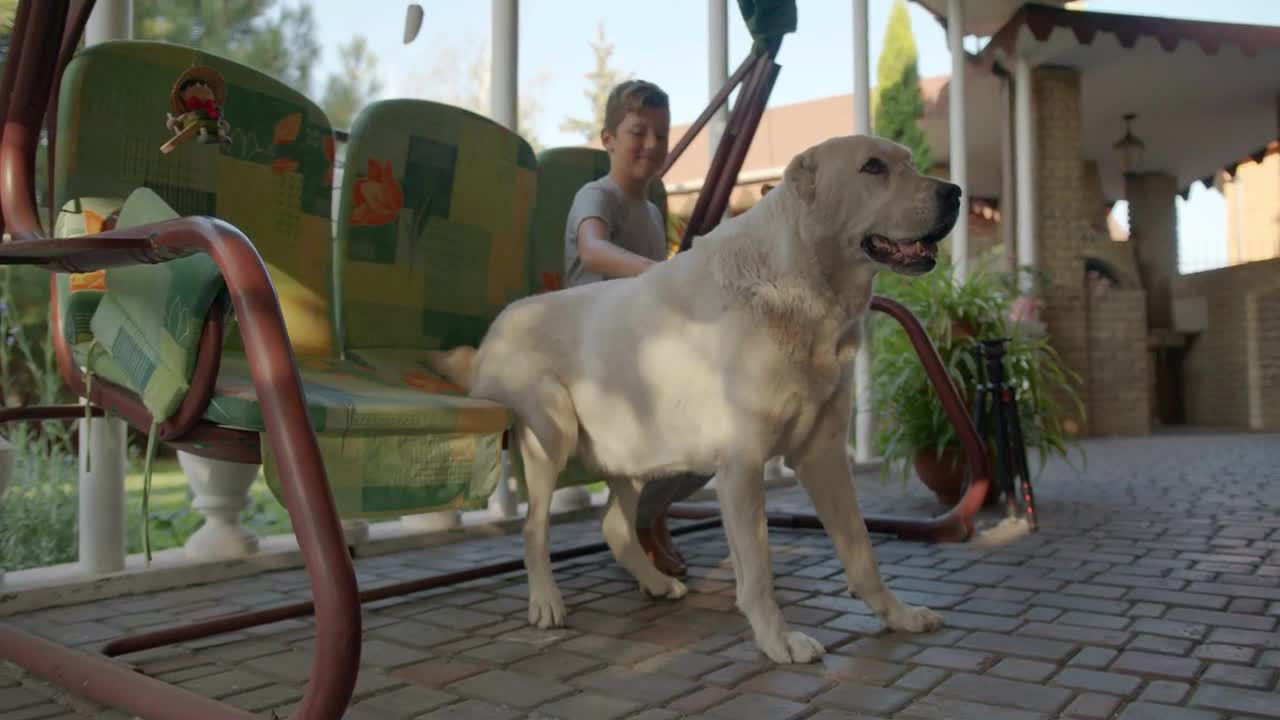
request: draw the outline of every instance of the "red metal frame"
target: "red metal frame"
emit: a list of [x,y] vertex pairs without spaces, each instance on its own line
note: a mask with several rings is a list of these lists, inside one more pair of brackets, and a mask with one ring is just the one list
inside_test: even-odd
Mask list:
[[[260,256],[248,238],[230,224],[199,216],[68,239],[46,240],[35,209],[32,166],[41,122],[49,132],[51,160],[55,139],[57,81],[75,49],[95,0],[38,0],[20,0],[7,68],[0,84],[0,230],[6,222],[15,242],[0,246],[0,264],[33,265],[54,272],[81,272],[128,265],[161,263],[198,252],[209,253],[225,279],[236,315],[271,446],[277,459],[285,501],[311,582],[313,601],[216,618],[209,621],[121,638],[107,645],[103,653],[113,656],[315,613],[316,652],[305,694],[293,717],[327,719],[342,715],[354,689],[361,646],[361,603],[520,570],[524,561],[515,560],[359,592],[315,437],[307,417],[302,387],[276,294]],[[250,718],[248,713],[134,672],[128,666],[52,643],[0,622],[0,657],[92,700],[148,718],[198,720]],[[941,517],[924,519],[866,516],[869,529],[918,540],[966,540],[989,486],[986,452],[924,329],[902,305],[876,296],[870,307],[889,314],[904,326],[959,436],[974,476],[961,502]],[[681,247],[685,250],[694,235],[712,229],[722,214],[780,68],[773,60],[781,43],[774,41],[766,51],[748,58],[677,145],[663,170],[664,174],[738,83],[746,82],[717,153]],[[173,417],[158,428],[161,441],[199,455],[246,463],[260,463],[258,434],[215,426],[200,419],[212,394],[220,359],[224,307],[214,307],[203,325],[192,388]],[[150,427],[151,417],[134,392],[96,378],[89,399],[97,416],[106,408],[140,429]],[[60,372],[71,390],[84,397],[86,384],[61,331],[60,309],[54,292],[50,319]],[[82,417],[86,408],[78,405],[0,409],[0,421]],[[676,535],[719,526],[716,510],[673,506],[672,516],[707,519],[672,531]],[[816,516],[768,514],[773,527],[821,528]],[[608,546],[599,543],[551,553],[553,561],[604,551]]]

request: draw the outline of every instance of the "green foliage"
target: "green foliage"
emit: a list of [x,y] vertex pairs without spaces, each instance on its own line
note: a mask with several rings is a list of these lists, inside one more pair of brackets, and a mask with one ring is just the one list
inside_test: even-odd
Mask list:
[[625,73],[609,66],[609,61],[614,49],[613,44],[608,42],[605,37],[603,22],[599,22],[597,28],[597,39],[590,44],[595,57],[595,68],[584,75],[589,84],[584,94],[590,104],[592,114],[590,119],[572,118],[565,118],[560,126],[561,131],[579,133],[588,141],[596,139],[603,128],[608,96],[615,86],[631,78],[630,73]]
[[143,40],[157,40],[195,47],[227,57],[269,74],[309,95],[311,90],[312,70],[319,56],[314,17],[310,3],[278,6],[277,0],[134,0],[135,38]]
[[905,1],[895,0],[886,30],[884,43],[877,67],[877,87],[873,98],[874,126],[875,134],[898,142],[911,149],[916,167],[926,173],[933,163],[929,146],[919,122],[924,112],[924,104],[920,93],[917,54]]
[[377,59],[363,36],[355,36],[349,43],[338,48],[342,66],[342,72],[329,76],[321,104],[333,125],[339,128],[349,128],[355,116],[363,106],[377,97],[382,92],[382,84],[378,77]]
[[[950,260],[944,255],[933,272],[914,278],[884,272],[877,276],[875,293],[898,300],[920,320],[967,409],[971,410],[979,364],[974,351],[981,339],[1009,338],[1005,358],[1006,382],[1015,391],[1026,448],[1037,453],[1042,467],[1051,454],[1066,457],[1069,438],[1063,423],[1071,418],[1083,418],[1085,411],[1077,393],[1080,379],[1064,366],[1045,334],[1032,332],[1008,320],[1012,304],[1017,295],[1012,277],[977,265],[961,283],[954,280]],[[886,461],[886,470],[895,465],[906,471],[919,451],[932,450],[940,455],[945,447],[958,444],[958,438],[903,328],[891,319],[877,316],[873,325],[872,383],[878,427],[878,449]]]

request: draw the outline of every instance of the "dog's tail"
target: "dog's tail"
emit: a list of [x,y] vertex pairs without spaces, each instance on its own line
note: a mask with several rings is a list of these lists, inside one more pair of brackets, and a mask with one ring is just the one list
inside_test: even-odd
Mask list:
[[431,369],[456,385],[466,390],[471,389],[476,348],[469,346],[461,346],[447,351],[428,351],[426,360]]

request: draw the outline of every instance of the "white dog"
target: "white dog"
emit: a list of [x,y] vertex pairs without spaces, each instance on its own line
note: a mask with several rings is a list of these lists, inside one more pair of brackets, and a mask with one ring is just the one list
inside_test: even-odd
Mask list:
[[634,278],[612,280],[522,299],[506,308],[493,323],[479,349],[465,348],[434,354],[436,367],[475,396],[504,404],[516,415],[511,437],[523,460],[530,504],[524,534],[530,595],[529,620],[540,628],[563,624],[566,610],[551,571],[548,544],[549,507],[557,476],[573,453],[608,477],[611,492],[602,531],[615,557],[651,595],[678,598],[687,593],[683,583],[658,571],[639,546],[633,519],[642,483],[677,472],[714,474],[737,584],[737,605],[749,621],[758,647],[776,663],[811,662],[825,652],[820,642],[788,628],[774,596],[764,501],[763,468],[774,457],[784,456],[809,494],[846,570],[849,588],[891,629],[921,633],[941,626],[941,618],[927,608],[907,606],[883,583],[857,503],[846,452],[853,362],[877,269],[920,275],[934,268],[937,245],[958,219],[960,187],[916,173],[908,149],[877,137],[832,138],[797,155],[786,168],[782,183],[744,214],[724,222],[686,251]]

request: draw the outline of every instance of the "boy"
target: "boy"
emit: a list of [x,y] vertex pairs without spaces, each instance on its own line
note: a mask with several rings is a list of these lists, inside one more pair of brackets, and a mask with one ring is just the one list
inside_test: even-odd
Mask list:
[[[566,223],[565,240],[566,287],[604,280],[636,276],[667,257],[666,229],[659,209],[647,199],[649,183],[655,179],[667,155],[670,117],[667,95],[655,84],[641,80],[629,80],[615,87],[608,96],[601,140],[610,158],[610,173],[583,186],[576,195]],[[686,474],[645,483],[641,493],[636,520],[640,542],[659,570],[676,578],[688,572],[683,559],[673,545],[666,522],[665,511],[670,504],[684,499],[707,484],[711,477]]]

